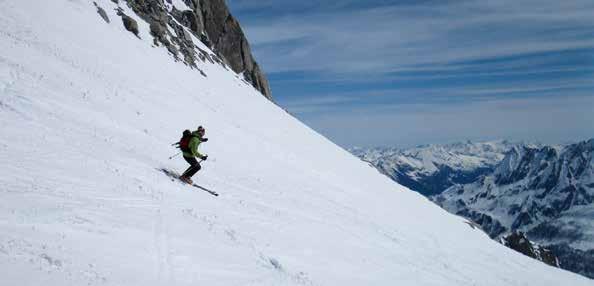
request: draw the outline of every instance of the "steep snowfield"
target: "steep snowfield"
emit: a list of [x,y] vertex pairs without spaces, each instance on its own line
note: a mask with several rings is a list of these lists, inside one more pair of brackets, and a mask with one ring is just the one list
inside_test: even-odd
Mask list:
[[[147,24],[139,20],[141,40],[124,30],[111,1],[97,0],[112,20],[109,25],[101,19],[90,0],[24,1],[1,0],[0,7],[0,285],[575,285],[594,285],[591,280],[545,265],[501,246],[457,217],[449,214],[414,192],[408,191],[298,122],[223,67],[208,63],[201,66],[208,78],[172,59],[163,48],[152,48]],[[187,165],[182,159],[167,160],[175,151],[169,145],[178,139],[183,129],[206,125],[209,140],[201,149],[211,156],[194,180],[221,193],[219,198],[170,180],[156,169],[164,167],[182,171]]]

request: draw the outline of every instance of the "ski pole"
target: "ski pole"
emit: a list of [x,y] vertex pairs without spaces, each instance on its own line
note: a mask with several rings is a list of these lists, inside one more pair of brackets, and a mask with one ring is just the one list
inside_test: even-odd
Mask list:
[[182,153],[181,151],[177,153],[176,154],[169,157],[170,160]]

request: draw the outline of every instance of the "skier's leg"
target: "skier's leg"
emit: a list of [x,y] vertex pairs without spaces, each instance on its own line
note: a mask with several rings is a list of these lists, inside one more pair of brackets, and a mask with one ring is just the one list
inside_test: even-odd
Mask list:
[[192,171],[192,170],[194,166],[197,161],[194,157],[189,157],[183,156],[184,160],[189,164],[190,164],[190,167],[187,168],[182,175],[182,177],[188,177],[187,174]]
[[184,157],[185,160],[191,165],[182,175],[183,177],[190,178],[195,174],[201,169],[201,167],[197,160],[193,157]]
[[190,178],[194,175],[201,169],[201,166],[197,161],[196,164],[193,166],[191,168],[186,174],[187,177]]

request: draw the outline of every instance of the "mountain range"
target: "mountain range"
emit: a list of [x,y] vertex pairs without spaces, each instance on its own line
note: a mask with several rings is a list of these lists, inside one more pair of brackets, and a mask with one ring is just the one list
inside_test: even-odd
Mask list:
[[442,145],[426,145],[408,149],[388,148],[354,148],[349,151],[374,166],[383,173],[397,182],[426,196],[432,196],[440,193],[452,185],[469,183],[473,182],[478,178],[493,171],[498,163],[505,157],[505,153],[514,146],[520,144],[503,140],[488,142],[465,142]]
[[592,203],[594,199],[594,139],[573,144],[556,146],[498,141],[482,143],[469,142],[439,146],[424,146],[406,150],[388,149],[352,150],[356,155],[371,163],[394,180],[425,195],[449,212],[466,217],[476,223],[494,239],[501,240],[522,236],[532,242],[535,249],[540,247],[551,251],[558,259],[560,267],[594,278],[593,260],[594,238],[594,207]]
[[467,217],[480,224],[491,237],[497,237],[513,231],[521,231],[531,240],[553,250],[559,258],[561,266],[568,269],[594,278],[594,257],[588,254],[594,252],[594,140],[585,141],[560,147],[545,146],[540,148],[524,146],[514,146],[491,174],[484,176],[470,184],[452,186],[438,196],[431,198],[436,202],[450,212]]

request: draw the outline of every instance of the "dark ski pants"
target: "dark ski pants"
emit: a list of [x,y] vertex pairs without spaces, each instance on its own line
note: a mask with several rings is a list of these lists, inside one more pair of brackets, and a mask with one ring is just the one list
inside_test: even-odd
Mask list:
[[183,156],[183,157],[190,165],[190,167],[181,175],[189,178],[190,178],[198,172],[201,168],[201,166],[195,157],[189,157]]

